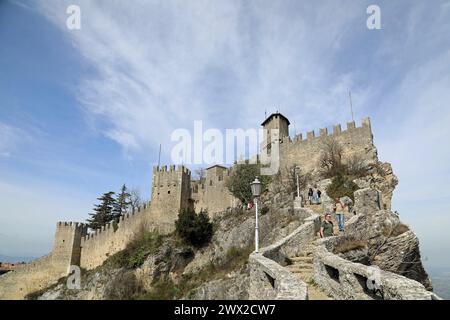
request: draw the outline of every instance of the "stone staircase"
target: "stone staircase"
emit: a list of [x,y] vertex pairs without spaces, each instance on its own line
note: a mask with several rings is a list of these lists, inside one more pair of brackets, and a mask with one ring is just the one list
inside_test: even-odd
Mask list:
[[332,299],[321,290],[313,281],[313,258],[312,245],[304,250],[299,256],[294,257],[290,257],[292,264],[286,267],[290,272],[294,274],[308,286],[308,292],[309,300],[330,300]]
[[314,202],[310,205],[308,200],[307,200],[304,205],[305,208],[308,208],[314,211],[315,213],[322,214],[323,210],[322,203],[316,204]]

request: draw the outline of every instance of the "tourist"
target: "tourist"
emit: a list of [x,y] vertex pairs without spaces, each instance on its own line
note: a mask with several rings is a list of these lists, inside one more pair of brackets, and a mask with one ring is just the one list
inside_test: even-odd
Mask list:
[[321,238],[328,237],[335,235],[334,230],[333,222],[331,220],[331,214],[329,213],[328,212],[325,216],[325,218],[321,225],[320,230],[320,234]]
[[317,204],[321,203],[321,193],[320,189],[317,189]]
[[313,197],[313,195],[314,193],[312,188],[309,188],[308,194],[309,204],[312,205]]
[[345,224],[345,219],[344,212],[345,214],[346,205],[344,205],[340,199],[341,198],[336,198],[336,202],[334,207],[333,209],[336,215],[336,218],[338,223],[338,227],[340,232],[344,232]]

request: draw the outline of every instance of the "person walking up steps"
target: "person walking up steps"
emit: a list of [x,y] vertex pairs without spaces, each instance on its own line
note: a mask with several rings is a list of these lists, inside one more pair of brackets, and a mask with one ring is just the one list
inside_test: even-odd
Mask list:
[[336,198],[336,202],[334,207],[333,210],[336,215],[336,218],[338,223],[338,227],[340,232],[344,232],[345,226],[345,216],[344,216],[346,205],[344,205],[340,199],[341,198]]
[[313,189],[311,188],[309,188],[308,194],[308,198],[310,206],[312,205],[313,197]]
[[328,237],[335,235],[333,223],[331,220],[331,214],[329,213],[328,212],[325,216],[325,218],[321,225],[320,232],[320,234],[321,238]]
[[314,196],[314,201],[317,206],[318,204],[319,199],[318,194],[318,190],[316,185],[314,188],[313,194]]

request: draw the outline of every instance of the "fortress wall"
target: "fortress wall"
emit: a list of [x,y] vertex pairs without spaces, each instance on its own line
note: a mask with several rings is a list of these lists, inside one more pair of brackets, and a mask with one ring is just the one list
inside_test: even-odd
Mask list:
[[87,269],[92,269],[100,265],[110,256],[126,248],[127,244],[142,230],[151,230],[152,228],[156,228],[156,224],[152,224],[151,221],[150,207],[146,204],[145,206],[139,208],[138,211],[133,214],[127,214],[121,217],[115,232],[114,227],[112,222],[90,234],[85,236],[81,241],[81,254],[80,267]]
[[207,210],[209,216],[213,218],[216,213],[225,211],[229,208],[234,207],[238,204],[238,200],[230,193],[226,185],[226,182],[230,174],[230,170],[223,168],[213,168],[208,170],[203,182],[197,181],[193,181],[191,184],[191,195],[194,202],[195,210],[198,214],[202,210]]
[[55,234],[52,253],[48,255],[33,261],[12,272],[0,276],[0,299],[22,299],[28,294],[47,287],[55,283],[59,279],[67,275],[70,264],[79,264],[80,256],[80,249],[81,237],[86,234],[87,228],[84,224],[72,222],[58,222]]
[[28,294],[45,288],[55,283],[59,279],[67,274],[68,269],[62,269],[52,264],[52,259],[51,254],[35,260],[27,264],[16,270],[7,273],[0,276],[0,300],[14,300],[23,299]]
[[307,133],[306,140],[301,133],[293,138],[295,139],[285,138],[284,137],[280,145],[280,168],[283,170],[298,164],[302,169],[302,173],[314,171],[318,164],[322,151],[324,141],[329,137],[333,137],[343,146],[343,161],[349,160],[355,155],[360,157],[364,160],[377,161],[377,150],[373,143],[373,138],[369,117],[362,120],[362,126],[357,128],[354,121],[347,124],[347,130],[343,131],[340,125],[336,125],[330,134],[326,128],[320,129],[320,133],[317,137],[314,131]]

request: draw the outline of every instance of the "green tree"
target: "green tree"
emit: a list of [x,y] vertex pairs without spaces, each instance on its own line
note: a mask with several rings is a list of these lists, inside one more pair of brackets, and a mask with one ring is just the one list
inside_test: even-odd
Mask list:
[[244,204],[253,201],[253,198],[251,190],[251,184],[255,179],[258,176],[262,184],[262,191],[266,190],[268,185],[270,182],[270,176],[261,176],[260,171],[261,166],[257,164],[246,164],[238,164],[234,166],[232,170],[229,178],[227,181],[227,187],[230,192]]
[[87,219],[87,223],[90,229],[98,229],[105,225],[114,219],[113,215],[113,211],[116,201],[113,197],[115,193],[111,191],[110,192],[104,193],[101,197],[97,198],[101,203],[96,205],[93,210],[94,212],[90,214],[91,218]]
[[121,189],[120,193],[117,195],[112,214],[113,215],[113,219],[117,219],[121,217],[122,215],[126,214],[131,203],[131,198],[130,200],[131,195],[128,191],[128,190],[125,184],[124,184]]
[[196,247],[200,247],[204,245],[209,242],[212,237],[213,233],[213,226],[207,214],[203,211],[196,215],[195,211],[191,208],[188,208],[181,211],[178,216],[178,219],[175,224],[176,229],[176,233],[186,242]]

